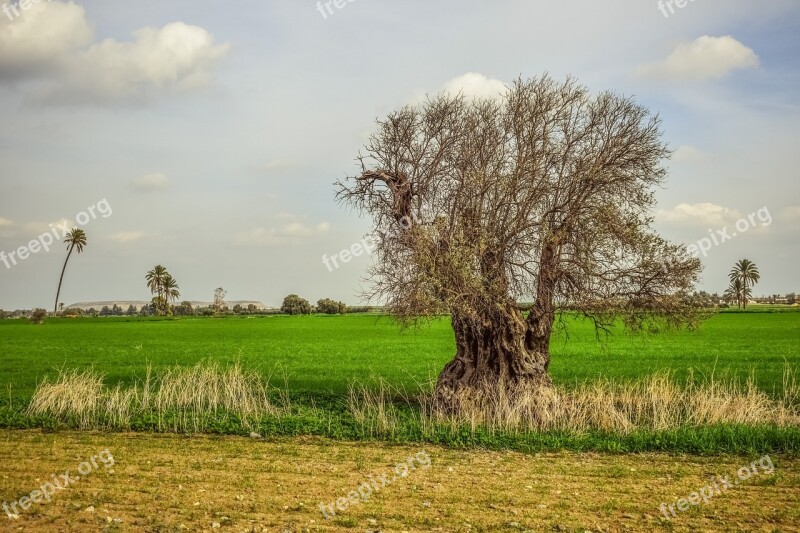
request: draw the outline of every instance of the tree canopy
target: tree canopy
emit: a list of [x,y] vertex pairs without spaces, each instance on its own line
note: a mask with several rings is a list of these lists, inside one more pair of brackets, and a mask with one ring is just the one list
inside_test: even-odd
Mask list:
[[[688,255],[685,248],[662,239],[652,228],[655,189],[664,182],[669,149],[662,140],[659,118],[629,98],[607,91],[594,96],[572,77],[560,82],[547,76],[516,81],[498,98],[470,99],[462,95],[443,94],[394,112],[381,119],[359,158],[361,173],[338,183],[337,197],[373,220],[376,262],[369,274],[372,289],[366,296],[384,301],[393,314],[406,323],[444,312],[452,316],[459,352],[440,378],[450,370],[463,385],[493,379],[493,375],[516,381],[530,378],[541,383],[549,361],[549,341],[557,308],[569,308],[590,317],[600,329],[619,317],[634,329],[665,323],[676,325],[693,324],[698,317],[688,295],[699,275],[700,261]],[[517,310],[515,301],[532,298],[534,305],[526,318]]]

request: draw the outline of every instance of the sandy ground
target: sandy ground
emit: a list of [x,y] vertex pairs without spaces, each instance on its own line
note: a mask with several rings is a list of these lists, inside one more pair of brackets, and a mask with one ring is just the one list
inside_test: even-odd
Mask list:
[[[619,455],[565,453],[529,455],[511,452],[464,451],[434,447],[349,443],[318,439],[265,440],[250,438],[21,431],[0,431],[0,496],[10,511],[0,514],[0,531],[474,531],[800,531],[800,460],[783,457],[702,457],[653,454]],[[713,477],[719,490],[706,489],[707,502],[681,503],[688,510],[680,511],[677,501],[706,486],[713,487]],[[668,521],[659,509],[660,503],[672,504],[675,514]],[[42,489],[54,492],[48,503],[43,494],[30,493]],[[739,479],[737,472],[745,466],[750,479]],[[716,476],[728,476],[729,489]],[[326,504],[327,520],[319,505]],[[770,461],[775,471],[768,475]]]

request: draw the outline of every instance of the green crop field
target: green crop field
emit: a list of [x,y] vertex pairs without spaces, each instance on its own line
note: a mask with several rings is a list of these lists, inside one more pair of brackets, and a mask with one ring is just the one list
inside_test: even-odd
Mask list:
[[[37,382],[63,368],[93,368],[105,375],[107,383],[129,383],[144,376],[148,364],[155,370],[173,365],[191,365],[200,361],[241,362],[242,366],[271,376],[276,386],[286,384],[293,393],[342,393],[352,379],[366,381],[376,376],[410,391],[435,377],[456,350],[450,325],[444,318],[418,330],[401,331],[389,318],[374,315],[322,316],[155,320],[116,318],[80,319],[51,319],[41,327],[22,320],[0,320],[0,384],[6,398],[29,398]],[[568,335],[561,333],[553,338],[551,372],[555,381],[566,385],[600,376],[629,380],[666,370],[674,372],[676,379],[683,380],[691,370],[697,377],[734,375],[744,378],[753,372],[760,388],[770,393],[780,391],[785,367],[797,369],[800,362],[800,312],[762,313],[724,313],[714,316],[695,331],[669,332],[654,336],[632,336],[619,331],[598,341],[590,324],[574,317],[566,320]]]

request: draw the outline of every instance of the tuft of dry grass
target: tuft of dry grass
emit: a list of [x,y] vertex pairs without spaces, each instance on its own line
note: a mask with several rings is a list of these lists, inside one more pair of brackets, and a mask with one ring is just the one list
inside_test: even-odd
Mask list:
[[[351,382],[347,399],[347,411],[356,423],[360,435],[372,437],[393,437],[413,431],[429,437],[443,429],[461,433],[464,429],[516,433],[557,431],[578,434],[596,431],[624,434],[639,430],[665,430],[721,424],[787,426],[800,424],[800,389],[795,372],[786,367],[783,394],[774,398],[758,388],[752,375],[746,380],[710,378],[698,380],[691,376],[682,385],[669,373],[656,374],[644,379],[623,382],[606,379],[598,379],[567,387],[501,390],[491,386],[455,394],[455,409],[445,409],[437,403],[433,382],[423,386],[423,393],[409,394],[380,379],[370,385]],[[233,427],[256,428],[267,417],[290,416],[292,412],[288,389],[270,388],[269,381],[256,372],[247,372],[237,364],[225,367],[203,363],[190,367],[174,367],[155,374],[148,368],[145,379],[129,387],[105,385],[104,377],[93,369],[61,371],[53,381],[45,380],[38,385],[26,412],[32,416],[47,416],[82,429],[130,429],[133,418],[143,415],[153,421],[158,430],[182,433],[203,433],[231,422]],[[325,414],[312,407],[309,416],[321,419]]]
[[178,432],[203,432],[211,421],[219,421],[229,417],[237,417],[246,428],[256,423],[264,416],[281,414],[287,407],[271,403],[269,383],[257,373],[244,371],[238,363],[227,367],[201,363],[191,367],[174,367],[154,376],[149,367],[144,381],[125,388],[118,384],[113,389],[105,385],[103,376],[92,369],[60,371],[54,381],[45,380],[37,386],[27,411],[29,415],[43,415],[70,422],[81,428],[129,428],[133,417],[144,412],[154,413],[157,417],[159,430],[172,430]]
[[580,434],[592,431],[602,431],[626,434],[638,430],[658,430],[726,424],[787,426],[800,424],[800,390],[793,370],[786,368],[783,395],[776,399],[757,388],[752,375],[746,380],[708,378],[699,382],[691,376],[681,385],[668,373],[659,373],[644,379],[627,382],[599,379],[582,383],[570,389],[560,386],[539,389],[521,388],[502,390],[491,386],[458,393],[455,397],[455,409],[446,409],[436,402],[432,382],[418,398],[411,398],[380,380],[375,386],[351,385],[348,406],[355,419],[367,428],[371,435],[390,435],[395,432],[399,415],[398,398],[410,404],[417,404],[419,421],[424,433],[430,434],[438,427],[484,429],[493,432],[532,432],[561,431]]
[[367,435],[387,435],[394,436],[401,421],[399,411],[396,400],[400,398],[412,403],[405,391],[395,388],[383,379],[377,379],[375,387],[369,387],[365,384],[353,381],[349,384],[347,402],[348,410],[358,424]]
[[61,369],[54,383],[49,382],[46,378],[37,388],[28,408],[28,414],[46,414],[59,419],[70,418],[81,428],[91,427],[94,423],[96,415],[101,408],[101,399],[104,395],[105,387],[103,382],[104,376],[91,369],[80,371],[76,369],[68,370]]

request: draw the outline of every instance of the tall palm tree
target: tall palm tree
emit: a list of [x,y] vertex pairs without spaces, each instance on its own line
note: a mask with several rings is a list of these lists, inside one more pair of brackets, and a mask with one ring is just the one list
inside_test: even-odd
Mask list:
[[67,245],[68,253],[63,266],[58,286],[53,315],[57,315],[58,304],[60,293],[67,264],[72,252],[77,249],[77,253],[81,253],[87,244],[86,234],[82,229],[75,228],[65,235],[64,241]]
[[747,259],[742,259],[735,264],[729,275],[729,277],[732,283],[738,280],[740,283],[740,294],[743,307],[746,309],[748,299],[750,295],[750,287],[753,287],[760,279],[760,274],[756,265],[751,261]]
[[176,280],[168,272],[162,281],[162,288],[164,296],[165,312],[166,314],[168,312],[170,300],[174,303],[180,296],[179,287]]
[[[157,293],[159,305],[162,300],[163,288],[163,282],[168,273],[165,267],[161,265],[156,265],[154,268],[147,272],[146,277],[147,285],[153,295]],[[159,308],[155,310],[159,313]]]

